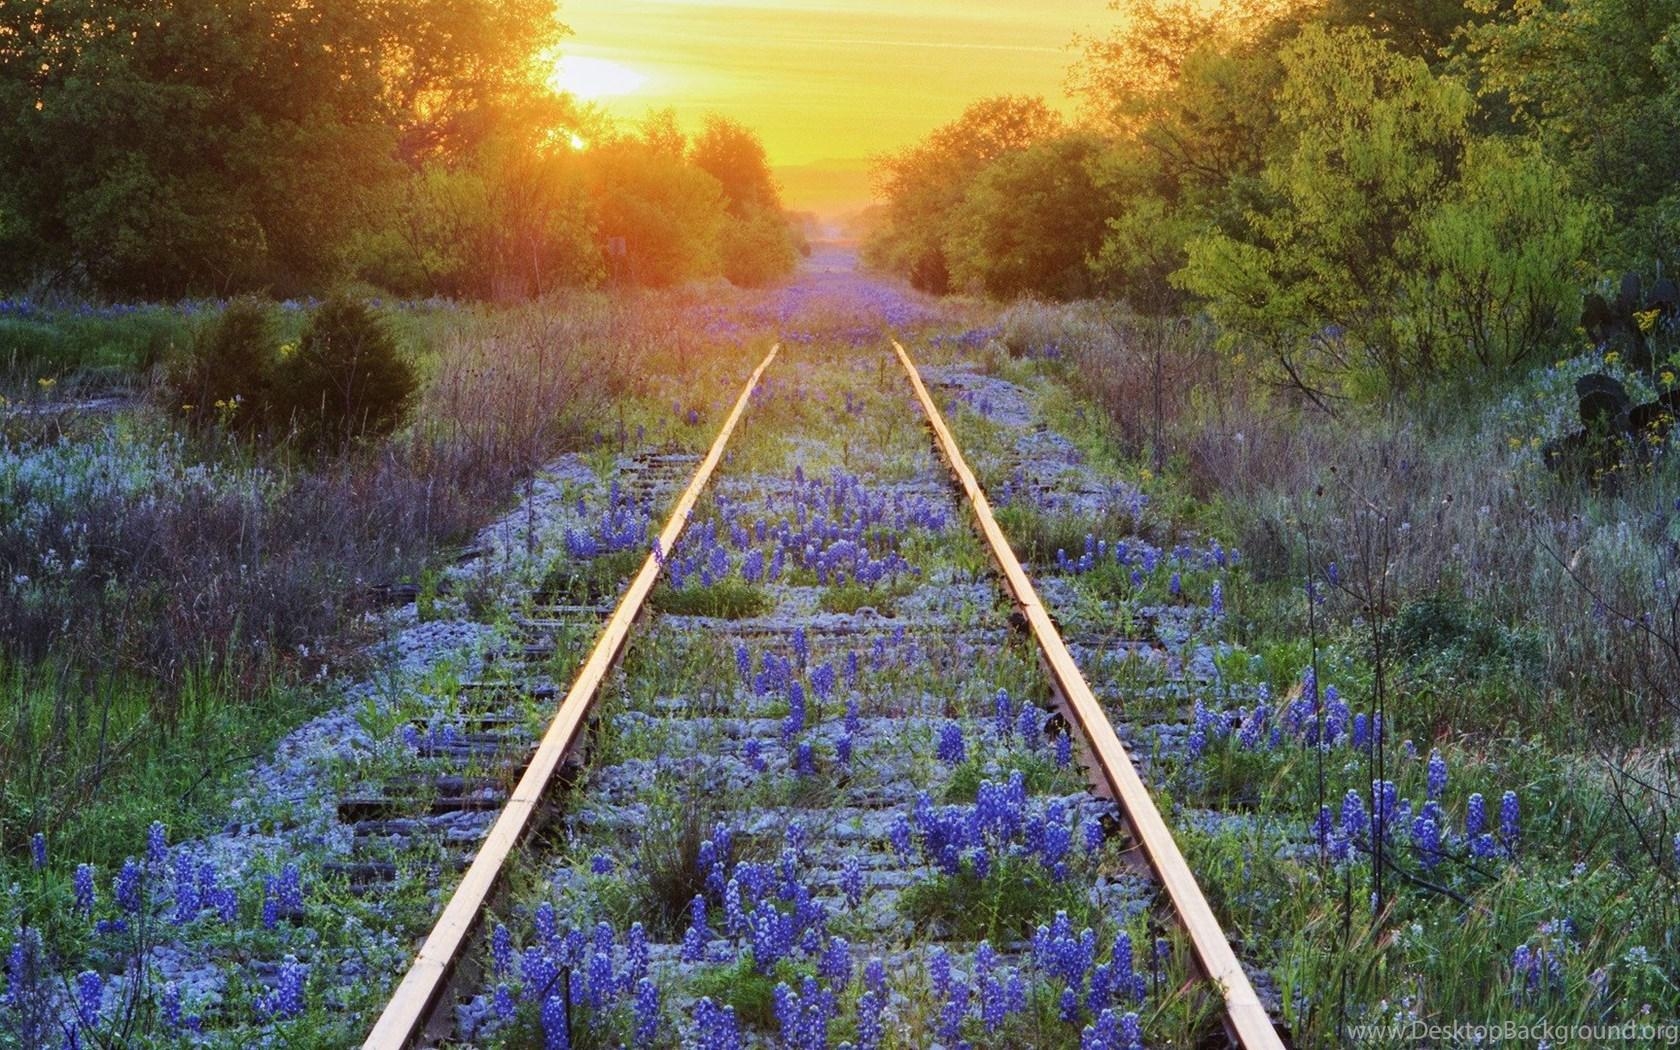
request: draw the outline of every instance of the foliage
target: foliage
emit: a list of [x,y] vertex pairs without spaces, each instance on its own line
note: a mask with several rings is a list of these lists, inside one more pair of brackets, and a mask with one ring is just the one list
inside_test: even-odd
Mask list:
[[1472,144],[1462,180],[1445,202],[1420,222],[1420,267],[1407,278],[1403,301],[1412,305],[1413,338],[1434,348],[1433,360],[1449,367],[1462,363],[1464,352],[1484,371],[1497,372],[1534,361],[1559,342],[1576,317],[1587,250],[1604,218],[1599,208],[1573,197],[1563,171],[1535,150],[1486,139]]
[[718,273],[721,265],[720,244],[726,222],[726,200],[717,178],[688,163],[680,151],[673,153],[656,138],[630,136],[592,148],[588,172],[590,191],[597,203],[601,235],[625,239],[628,275],[637,284],[662,287]]
[[1089,294],[1092,285],[1086,260],[1101,244],[1106,217],[1113,211],[1113,202],[1098,184],[1094,167],[1104,148],[1100,138],[1071,134],[1042,142],[993,161],[967,186],[943,245],[953,288],[978,290],[999,299],[1027,295],[1056,299],[1078,298]]
[[171,408],[178,406],[184,418],[199,427],[219,424],[234,430],[250,430],[261,426],[270,410],[281,338],[271,306],[253,297],[234,301],[199,330],[187,359],[177,364],[169,380]]
[[722,228],[720,249],[722,274],[734,285],[751,288],[762,287],[791,274],[798,264],[798,254],[790,226],[779,211],[761,209],[739,217],[731,217]]
[[1429,347],[1405,337],[1394,307],[1406,275],[1419,264],[1415,224],[1440,202],[1462,162],[1472,100],[1460,85],[1435,78],[1420,60],[1402,58],[1360,30],[1334,31],[1311,25],[1282,55],[1287,77],[1280,94],[1282,126],[1291,145],[1265,166],[1269,206],[1253,215],[1247,236],[1209,234],[1191,242],[1188,263],[1178,280],[1205,299],[1231,342],[1249,342],[1265,351],[1277,374],[1319,395],[1366,392],[1401,386],[1411,377],[1429,372]]
[[306,449],[338,451],[362,439],[387,436],[405,420],[419,386],[415,370],[402,354],[389,327],[365,304],[342,296],[325,302],[310,320],[294,352],[280,360],[276,375],[276,401],[273,410]]
[[935,131],[925,142],[882,161],[878,177],[888,202],[887,219],[865,246],[865,259],[875,267],[903,275],[919,290],[942,293],[951,289],[951,268],[944,249],[970,182],[989,162],[1049,137],[1060,129],[1060,119],[1041,99],[1003,96],[972,104],[958,120]]
[[562,30],[550,1],[424,0],[343,6],[299,18],[292,4],[264,0],[235,9],[203,0],[167,6],[78,2],[45,6],[0,45],[0,175],[7,221],[0,231],[0,278],[19,282],[37,275],[86,280],[116,294],[166,296],[268,286],[283,290],[317,287],[333,273],[367,191],[401,177],[405,159],[469,153],[499,120],[540,123],[553,118],[535,77],[534,57],[554,45]]
[[1680,22],[1680,6],[1673,2],[1631,3],[1624,0],[1567,0],[1558,4],[1522,3],[1503,5],[1487,0],[1472,0],[1480,22],[1468,30],[1463,61],[1490,102],[1490,115],[1524,133],[1565,169],[1577,190],[1611,207],[1612,265],[1645,265],[1654,256],[1670,268],[1680,261],[1674,254],[1680,224],[1680,196],[1671,175],[1680,166],[1680,138],[1675,132],[1680,96],[1680,52],[1674,45],[1674,29]]

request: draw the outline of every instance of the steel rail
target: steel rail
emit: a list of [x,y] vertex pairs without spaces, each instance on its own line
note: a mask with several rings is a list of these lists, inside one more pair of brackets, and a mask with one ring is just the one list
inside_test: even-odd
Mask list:
[[577,741],[598,696],[600,686],[615,663],[663,567],[663,553],[673,551],[698,500],[722,458],[725,449],[760,380],[779,352],[778,343],[757,366],[659,535],[655,548],[623,595],[562,702],[518,784],[483,841],[476,856],[363,1045],[365,1050],[404,1050],[425,1036],[463,952],[467,949],[507,863],[523,841],[558,769]]
[[1226,1028],[1244,1050],[1281,1050],[1285,1047],[1166,823],[1028,577],[992,513],[989,502],[904,347],[895,339],[893,347],[911,382],[943,457],[970,505],[984,538],[1002,572],[1017,607],[1028,623],[1054,686],[1089,744],[1094,761],[1192,943],[1200,970],[1216,987],[1223,1000]]

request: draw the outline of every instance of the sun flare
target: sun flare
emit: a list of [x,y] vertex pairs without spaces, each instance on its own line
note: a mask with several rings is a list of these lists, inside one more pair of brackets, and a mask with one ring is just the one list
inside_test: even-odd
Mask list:
[[623,64],[607,59],[573,55],[561,57],[557,63],[550,84],[555,90],[572,94],[585,102],[633,94],[648,81],[646,76]]

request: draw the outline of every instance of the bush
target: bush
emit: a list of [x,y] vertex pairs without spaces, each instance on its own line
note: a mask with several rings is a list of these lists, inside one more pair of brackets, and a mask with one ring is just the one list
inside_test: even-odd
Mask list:
[[235,300],[195,335],[189,357],[172,371],[167,384],[172,400],[170,407],[196,426],[224,425],[236,430],[250,430],[262,422],[268,410],[273,392],[274,372],[279,353],[279,337],[271,306],[253,297]]
[[284,357],[279,366],[275,407],[303,448],[316,451],[346,448],[360,439],[384,437],[403,423],[419,386],[415,371],[401,354],[389,329],[366,304],[337,296],[322,306],[310,321],[295,352]]
[[755,212],[742,219],[733,219],[723,228],[721,244],[723,274],[731,283],[741,287],[762,287],[791,274],[799,262],[791,231],[780,213],[765,210]]

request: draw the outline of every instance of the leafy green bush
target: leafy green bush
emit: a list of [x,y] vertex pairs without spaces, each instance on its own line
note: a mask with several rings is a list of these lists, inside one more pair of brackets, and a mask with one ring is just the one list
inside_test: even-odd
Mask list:
[[779,213],[761,209],[741,219],[733,219],[724,226],[721,238],[722,265],[724,276],[733,284],[743,287],[762,287],[791,274],[797,265],[798,257],[788,225]]
[[173,369],[167,381],[173,408],[178,408],[185,419],[197,426],[220,425],[245,432],[259,426],[266,417],[273,392],[274,374],[281,341],[271,305],[256,298],[243,298],[234,301],[195,335],[189,356]]
[[366,304],[338,296],[323,305],[312,317],[296,349],[282,358],[277,371],[274,410],[304,448],[316,451],[345,448],[359,440],[389,435],[404,421],[419,386],[414,369],[402,355],[388,327]]

